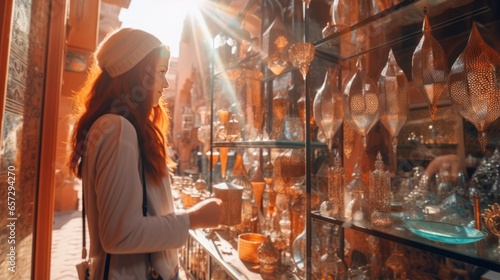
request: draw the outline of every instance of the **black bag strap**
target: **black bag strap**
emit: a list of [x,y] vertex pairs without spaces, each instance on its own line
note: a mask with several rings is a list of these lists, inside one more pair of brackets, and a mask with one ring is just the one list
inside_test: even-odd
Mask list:
[[[143,195],[142,204],[142,208],[143,216],[147,216],[148,205],[147,200],[146,183],[145,176],[144,163],[144,159],[145,158],[141,157],[141,170]],[[83,229],[82,234],[83,239],[82,243],[83,247],[82,254],[82,259],[85,259],[87,254],[86,243],[86,228],[85,215],[86,217],[85,208],[85,203],[84,196],[82,190],[82,225]],[[104,272],[104,280],[107,280],[109,275],[109,271],[111,254],[106,253],[106,258]],[[150,259],[150,254],[148,254],[148,258]]]

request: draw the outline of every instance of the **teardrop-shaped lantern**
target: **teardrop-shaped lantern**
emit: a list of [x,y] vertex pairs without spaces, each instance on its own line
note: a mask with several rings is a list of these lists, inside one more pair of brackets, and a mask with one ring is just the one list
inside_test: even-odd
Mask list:
[[262,34],[262,48],[263,54],[262,59],[267,60],[268,69],[272,71],[275,75],[279,75],[289,66],[288,59],[288,49],[290,46],[290,35],[282,21],[280,16],[277,16],[274,20],[269,26],[267,30]]
[[344,0],[334,0],[332,4],[332,11],[331,9],[332,17],[332,23],[338,26],[342,29],[351,26],[360,21],[359,10],[359,5],[358,1]]
[[366,149],[366,137],[371,128],[374,126],[379,119],[380,115],[379,93],[376,83],[366,74],[364,67],[364,56],[359,56],[357,63],[357,71],[352,77],[346,85],[344,92],[343,104],[344,116],[345,121],[358,133],[363,137],[363,145]]
[[427,14],[424,9],[423,35],[413,54],[412,61],[412,78],[418,90],[425,98],[429,105],[431,119],[434,120],[437,113],[437,102],[442,94],[446,90],[448,70],[444,51],[436,39],[431,35],[431,28]]
[[313,44],[306,42],[298,43],[291,46],[289,50],[289,54],[290,60],[294,66],[298,68],[302,75],[304,80],[305,80],[310,68],[310,62],[314,59],[315,53],[315,47]]
[[478,138],[483,152],[486,152],[487,139],[486,130],[490,124],[500,117],[500,54],[486,44],[478,31],[475,23],[473,23],[471,33],[466,47],[456,60],[452,66],[449,79],[450,97],[454,108],[458,111],[461,116],[471,122],[478,130]]
[[387,62],[381,73],[379,80],[379,86],[381,105],[381,113],[380,120],[389,132],[393,140],[393,150],[395,154],[397,150],[397,137],[407,118],[409,107],[409,102],[407,90],[407,78],[405,74],[398,64],[391,49],[389,53]]
[[330,70],[325,74],[325,78],[322,87],[318,89],[313,104],[313,113],[315,121],[327,140],[328,148],[331,153],[333,138],[336,133],[342,124],[343,120],[342,95],[336,86],[332,82],[331,75],[337,74]]

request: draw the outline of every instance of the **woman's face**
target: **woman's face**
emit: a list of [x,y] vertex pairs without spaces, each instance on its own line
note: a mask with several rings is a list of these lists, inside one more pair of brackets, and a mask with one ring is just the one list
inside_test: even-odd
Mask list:
[[153,100],[153,107],[157,106],[162,95],[164,90],[168,88],[169,84],[166,77],[169,68],[169,64],[170,56],[168,55],[161,55],[156,65],[155,70],[154,86],[153,95],[154,93]]

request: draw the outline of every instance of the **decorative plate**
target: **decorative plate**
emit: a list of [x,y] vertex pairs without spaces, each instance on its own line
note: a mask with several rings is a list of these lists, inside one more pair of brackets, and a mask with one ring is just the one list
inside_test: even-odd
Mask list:
[[466,226],[462,226],[439,222],[412,220],[403,220],[403,226],[416,235],[430,240],[448,244],[465,244],[475,242],[485,238],[486,234],[481,231]]

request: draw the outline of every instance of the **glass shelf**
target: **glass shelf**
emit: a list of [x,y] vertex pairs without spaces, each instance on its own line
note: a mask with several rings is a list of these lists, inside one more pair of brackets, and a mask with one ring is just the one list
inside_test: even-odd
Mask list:
[[[467,38],[471,27],[466,21],[474,20],[483,25],[495,24],[498,19],[497,10],[495,1],[477,0],[466,1],[460,0],[437,1],[423,0],[405,0],[377,14],[367,18],[347,28],[323,38],[312,38],[317,49],[317,56],[332,61],[347,60],[378,49],[392,47],[395,53],[400,52],[412,52],[418,43],[422,35],[423,9],[427,8],[433,34],[438,41],[465,34]],[[366,45],[363,51],[358,51],[351,38],[354,31],[364,34]],[[339,53],[339,44],[343,44],[342,49],[345,53]],[[450,27],[457,32],[449,33]],[[434,18],[438,19],[438,23],[433,22]]]
[[[256,271],[239,259],[237,250],[234,247],[229,241],[222,239],[215,241],[208,238],[203,230],[199,229],[197,230],[190,230],[190,237],[200,244],[213,260],[220,264],[227,273],[234,279],[262,279],[261,275]],[[223,252],[227,251],[227,253]]]
[[500,272],[500,255],[494,252],[497,247],[495,243],[496,238],[486,238],[477,242],[467,244],[451,245],[430,241],[413,234],[404,227],[401,219],[395,218],[393,226],[386,228],[377,228],[373,227],[369,224],[365,224],[348,221],[345,221],[322,215],[317,211],[313,211],[310,216],[314,219],[324,221],[357,231],[395,242],[418,249],[423,250],[469,263],[499,272]]
[[[260,265],[242,261],[239,257],[236,240],[229,238],[229,230],[211,230],[207,235],[207,232],[201,229],[189,230],[190,237],[200,244],[207,253],[209,254],[213,261],[217,262],[226,272],[230,276],[234,279],[243,280],[266,279],[266,276],[262,276],[259,271]],[[282,275],[292,276],[292,278],[286,278],[288,279],[297,280],[302,279],[292,271],[291,267],[286,266],[276,268],[284,274]]]
[[[222,142],[214,142],[212,147],[228,147],[249,148],[305,148],[305,142],[297,142],[277,140],[270,140],[268,141],[244,141]],[[327,147],[325,143],[317,142],[312,142],[311,145],[312,148],[322,148],[326,149]]]
[[398,149],[404,149],[411,150],[415,149],[419,146],[422,146],[429,149],[449,149],[456,150],[458,145],[456,144],[418,144],[414,145],[406,144],[400,144],[399,146],[398,144]]

